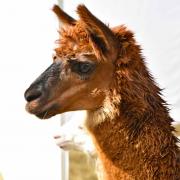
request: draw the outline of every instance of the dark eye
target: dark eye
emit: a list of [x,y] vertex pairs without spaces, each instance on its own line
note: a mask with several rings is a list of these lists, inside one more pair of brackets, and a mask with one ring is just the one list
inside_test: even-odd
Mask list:
[[95,68],[95,64],[94,63],[86,62],[82,62],[75,60],[71,60],[69,61],[71,68],[72,71],[77,73],[81,75],[87,75],[91,73],[94,69]]
[[89,73],[87,72],[91,71],[92,65],[89,63],[79,63],[79,72],[82,73]]

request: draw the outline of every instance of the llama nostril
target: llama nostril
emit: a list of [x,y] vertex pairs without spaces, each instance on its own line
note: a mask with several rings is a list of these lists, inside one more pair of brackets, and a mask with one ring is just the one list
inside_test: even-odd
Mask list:
[[25,99],[29,102],[33,101],[33,100],[37,99],[42,95],[41,91],[38,90],[30,91],[27,90],[25,93]]

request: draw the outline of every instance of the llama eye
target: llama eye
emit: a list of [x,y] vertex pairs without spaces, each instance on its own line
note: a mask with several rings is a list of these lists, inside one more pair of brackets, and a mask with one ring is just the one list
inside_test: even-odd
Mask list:
[[69,60],[69,61],[71,68],[72,71],[78,73],[80,75],[85,75],[89,74],[94,70],[95,66],[95,65],[94,63],[86,62],[80,62],[76,60]]
[[79,66],[79,72],[82,73],[87,73],[91,71],[92,65],[89,63],[80,63]]

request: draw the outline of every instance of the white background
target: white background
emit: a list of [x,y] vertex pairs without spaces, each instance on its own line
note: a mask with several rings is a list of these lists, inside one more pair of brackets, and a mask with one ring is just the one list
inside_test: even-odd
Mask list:
[[[34,0],[28,1],[26,0],[6,1],[1,0],[0,5],[0,101],[0,172],[2,172],[6,180],[60,180],[60,167],[59,150],[55,145],[52,137],[54,132],[59,125],[59,116],[47,121],[41,121],[25,112],[24,108],[25,102],[23,96],[24,91],[35,78],[51,64],[51,54],[53,53],[54,43],[58,36],[57,31],[57,21],[50,9],[56,0]],[[180,72],[179,68],[180,64],[180,0],[116,0],[112,1],[106,0],[86,0],[82,1],[76,0],[65,0],[64,7],[67,12],[75,17],[75,10],[78,3],[84,3],[98,17],[105,22],[113,26],[121,24],[125,24],[136,33],[136,38],[143,48],[143,53],[146,58],[149,67],[156,80],[164,90],[165,99],[171,104],[172,109],[171,114],[176,121],[180,120]]]
[[23,96],[25,90],[35,78],[51,64],[52,60],[52,56],[54,45],[54,41],[58,38],[57,30],[58,24],[54,15],[50,10],[55,1],[51,0],[20,0],[12,1],[1,0],[0,3],[0,115],[0,170],[6,180],[60,180],[60,152],[54,143],[53,136],[54,132],[59,125],[59,116],[49,121],[39,121],[36,117],[29,114],[25,111],[25,101]]

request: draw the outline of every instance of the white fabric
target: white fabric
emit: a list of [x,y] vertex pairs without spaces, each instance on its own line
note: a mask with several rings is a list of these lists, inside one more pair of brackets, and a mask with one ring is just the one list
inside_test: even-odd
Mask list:
[[114,26],[124,24],[130,29],[134,31],[136,36],[137,41],[141,44],[143,49],[143,53],[146,59],[149,68],[161,88],[165,88],[164,92],[163,90],[164,97],[170,105],[171,111],[170,111],[172,116],[175,120],[180,122],[180,1],[178,0],[115,0],[111,1],[107,0],[98,0],[100,1],[92,0],[74,0],[73,2],[68,1],[64,1],[64,8],[70,15],[76,16],[75,9],[78,4],[83,3],[99,18],[106,23],[110,23],[110,26]]

